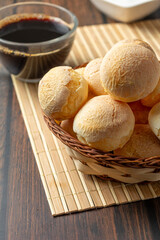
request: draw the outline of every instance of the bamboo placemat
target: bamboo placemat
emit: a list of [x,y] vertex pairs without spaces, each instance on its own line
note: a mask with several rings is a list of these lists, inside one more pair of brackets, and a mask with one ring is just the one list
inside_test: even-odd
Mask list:
[[[43,119],[40,108],[37,95],[37,84],[30,84],[19,82],[13,77],[13,82],[30,140],[37,164],[46,195],[51,211],[52,215],[67,214],[71,212],[82,211],[93,208],[104,207],[112,205],[125,203],[159,197],[160,195],[160,182],[141,184],[125,184],[116,182],[100,180],[94,176],[87,176],[78,171],[76,166],[67,154],[64,146],[48,129]],[[75,42],[72,50],[66,62],[67,65],[75,66],[87,62],[96,57],[103,57],[108,50],[118,41],[125,38],[140,38],[150,43],[160,59],[160,20],[155,20],[153,21],[148,21],[131,24],[114,24],[87,26],[78,28]]]

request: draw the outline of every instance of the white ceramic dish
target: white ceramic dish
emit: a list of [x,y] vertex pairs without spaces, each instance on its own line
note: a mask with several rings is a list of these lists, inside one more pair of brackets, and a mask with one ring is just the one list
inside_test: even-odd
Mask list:
[[124,22],[132,22],[140,19],[150,14],[160,7],[160,0],[90,0],[98,9],[107,15],[111,17],[116,20]]

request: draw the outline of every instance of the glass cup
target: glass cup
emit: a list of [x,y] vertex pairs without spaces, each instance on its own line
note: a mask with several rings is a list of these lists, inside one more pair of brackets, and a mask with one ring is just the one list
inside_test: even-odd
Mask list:
[[[78,25],[78,21],[75,15],[68,10],[60,6],[53,4],[49,3],[31,2],[20,3],[12,4],[7,6],[0,9],[0,58],[2,63],[6,69],[18,79],[22,81],[29,82],[38,82],[48,70],[55,66],[62,65],[69,53],[75,36],[76,29]],[[7,28],[5,26],[10,27],[13,22],[18,21],[23,22],[24,19],[32,20],[37,19],[50,21],[54,21],[56,28],[60,25],[67,27],[68,31],[66,31],[63,35],[47,40],[32,42],[21,42],[10,39],[12,38],[6,40],[3,36]]]

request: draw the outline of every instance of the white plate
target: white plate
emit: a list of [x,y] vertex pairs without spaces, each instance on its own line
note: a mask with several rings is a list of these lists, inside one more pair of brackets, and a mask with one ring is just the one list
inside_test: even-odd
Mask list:
[[160,0],[90,0],[98,9],[107,15],[119,21],[126,22],[130,22],[141,19],[142,18],[150,14],[160,7]]

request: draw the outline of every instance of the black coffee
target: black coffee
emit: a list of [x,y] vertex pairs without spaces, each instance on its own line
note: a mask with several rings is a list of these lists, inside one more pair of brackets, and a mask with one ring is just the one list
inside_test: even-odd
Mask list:
[[64,42],[63,46],[58,46],[58,50],[54,51],[56,50],[49,49],[49,51],[43,51],[44,42],[60,37],[69,32],[70,28],[62,21],[60,19],[47,17],[40,18],[38,14],[35,18],[35,16],[28,15],[28,17],[24,16],[16,18],[16,17],[11,19],[0,27],[0,39],[20,43],[37,43],[41,46],[42,42],[42,46],[40,50],[40,54],[29,54],[31,47],[33,46],[21,47],[20,51],[17,51],[17,47],[12,46],[11,51],[7,45],[1,44],[0,51],[0,57],[4,65],[9,71],[11,73],[16,75],[23,80],[24,79],[36,79],[40,78],[51,68],[58,65],[62,64],[67,56],[72,44],[72,38],[68,42]]

